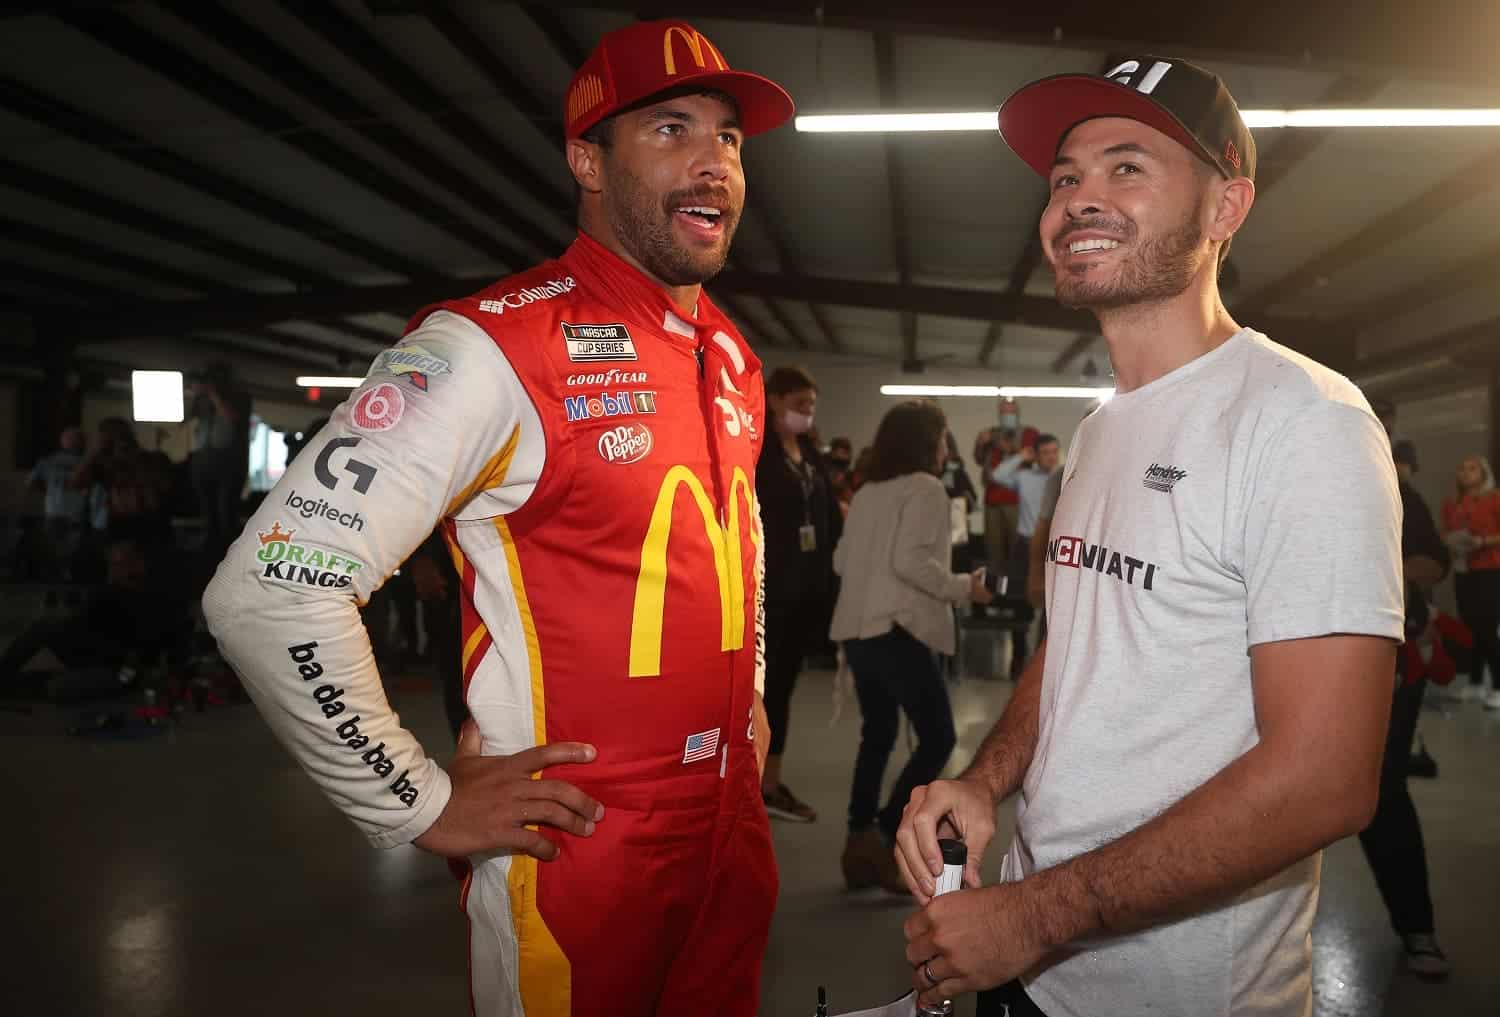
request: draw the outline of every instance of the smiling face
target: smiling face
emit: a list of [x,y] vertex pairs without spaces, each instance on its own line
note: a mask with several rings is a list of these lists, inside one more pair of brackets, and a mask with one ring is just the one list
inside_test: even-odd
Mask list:
[[1049,177],[1050,199],[1039,223],[1043,249],[1055,275],[1058,300],[1065,305],[1099,310],[1164,301],[1183,293],[1198,274],[1213,263],[1215,248],[1206,225],[1213,222],[1216,173],[1180,144],[1146,124],[1124,118],[1101,118],[1082,122],[1065,137]]
[[677,96],[615,116],[609,126],[607,140],[599,145],[581,140],[570,142],[569,159],[587,201],[597,200],[604,223],[624,255],[667,286],[691,286],[713,278],[724,266],[744,204],[745,185],[740,153],[743,138],[734,104],[716,93]]

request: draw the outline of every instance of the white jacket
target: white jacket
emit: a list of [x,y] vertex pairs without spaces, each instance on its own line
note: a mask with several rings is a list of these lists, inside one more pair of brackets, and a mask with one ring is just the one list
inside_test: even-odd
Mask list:
[[897,624],[935,651],[952,655],[956,645],[952,604],[969,600],[970,576],[951,573],[950,499],[938,477],[920,471],[883,482],[867,483],[855,494],[834,559],[834,570],[843,578],[829,636],[836,641],[881,636]]

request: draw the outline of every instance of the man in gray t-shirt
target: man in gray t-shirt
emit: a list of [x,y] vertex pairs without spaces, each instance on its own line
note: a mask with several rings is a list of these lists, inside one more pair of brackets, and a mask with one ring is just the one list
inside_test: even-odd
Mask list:
[[[1399,497],[1385,432],[1349,380],[1233,321],[1220,299],[1216,279],[1226,248],[1254,204],[1255,144],[1220,79],[1186,62],[1142,55],[1101,76],[1066,75],[1031,84],[1009,99],[999,114],[1004,140],[1051,185],[1039,232],[1062,303],[1095,312],[1110,353],[1118,391],[1077,429],[1045,550],[1049,637],[1025,671],[1003,715],[962,777],[915,789],[898,835],[897,859],[922,908],[906,922],[907,956],[924,1003],[983,988],[977,1013],[1071,1017],[1309,1017],[1312,1005],[1310,943],[1322,847],[1364,828],[1374,809],[1398,643],[1403,635]],[[980,887],[979,862],[994,832],[996,804],[1018,791],[1017,830],[997,886]],[[967,891],[932,898],[941,860],[936,838],[953,828],[968,843]]]

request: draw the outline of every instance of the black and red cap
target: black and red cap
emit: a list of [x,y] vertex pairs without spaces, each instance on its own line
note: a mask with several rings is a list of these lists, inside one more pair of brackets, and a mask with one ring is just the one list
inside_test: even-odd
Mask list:
[[1187,61],[1151,55],[1122,58],[1107,74],[1064,74],[1044,78],[1022,87],[1004,102],[999,112],[999,132],[1015,153],[1041,176],[1048,176],[1065,137],[1078,123],[1107,116],[1137,120],[1166,134],[1214,166],[1225,178],[1254,178],[1256,162],[1255,142],[1232,97],[1220,77]]
[[721,91],[732,97],[739,107],[740,127],[746,137],[778,127],[794,115],[794,102],[783,88],[763,76],[731,69],[718,49],[699,31],[682,20],[636,22],[605,35],[575,74],[566,94],[564,114],[565,138],[577,138],[606,118],[637,105],[662,92],[690,86]]

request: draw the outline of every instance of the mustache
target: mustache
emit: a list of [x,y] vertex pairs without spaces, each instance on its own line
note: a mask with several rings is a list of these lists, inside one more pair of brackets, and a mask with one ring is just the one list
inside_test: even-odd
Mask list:
[[726,216],[737,216],[739,209],[734,207],[731,194],[727,187],[708,184],[702,184],[671,192],[664,198],[663,207],[669,213],[680,206],[697,204],[708,205],[721,209]]
[[1088,231],[1102,232],[1125,237],[1130,236],[1133,231],[1133,223],[1122,217],[1112,217],[1101,215],[1097,215],[1070,221],[1057,231],[1053,238],[1054,245],[1061,243],[1073,234]]

